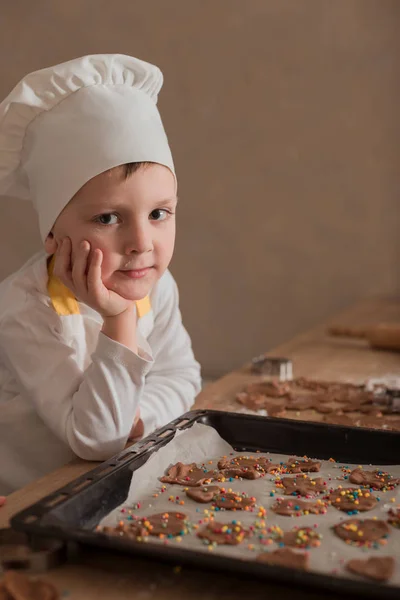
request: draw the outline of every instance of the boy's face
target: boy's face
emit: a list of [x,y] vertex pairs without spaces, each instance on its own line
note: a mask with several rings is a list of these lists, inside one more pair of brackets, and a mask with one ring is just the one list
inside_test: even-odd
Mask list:
[[158,164],[144,166],[125,179],[124,167],[118,167],[94,177],[81,188],[59,216],[52,230],[53,238],[49,237],[46,241],[45,248],[48,253],[54,253],[56,248],[66,236],[72,241],[72,264],[80,249],[80,242],[88,241],[92,250],[99,249],[103,251],[102,279],[105,286],[125,298],[133,301],[144,298],[167,268],[173,253],[175,237],[175,214],[177,201],[174,176],[169,169]]

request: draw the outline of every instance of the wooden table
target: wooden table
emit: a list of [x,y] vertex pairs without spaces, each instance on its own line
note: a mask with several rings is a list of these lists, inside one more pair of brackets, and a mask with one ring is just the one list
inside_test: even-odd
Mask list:
[[[244,579],[212,572],[202,572],[184,567],[180,571],[169,565],[128,557],[117,556],[99,551],[86,551],[67,564],[46,573],[46,579],[51,580],[68,599],[125,600],[129,598],[144,600],[170,600],[180,598],[195,600],[238,600],[244,596],[255,598],[275,598],[287,596],[300,600],[321,598],[321,593],[304,590],[291,590],[272,584]],[[352,341],[331,338],[325,335],[326,325],[333,322],[345,325],[361,326],[383,321],[400,321],[400,298],[366,300],[319,326],[287,342],[270,352],[271,356],[284,356],[293,359],[295,375],[331,380],[347,380],[362,381],[370,377],[400,374],[400,353],[371,351],[363,341]],[[8,496],[6,505],[0,509],[0,527],[7,526],[12,515],[93,468],[97,464],[78,459]],[[229,374],[206,387],[197,398],[195,408],[209,408],[225,410],[236,410],[235,393],[254,378],[245,367]]]

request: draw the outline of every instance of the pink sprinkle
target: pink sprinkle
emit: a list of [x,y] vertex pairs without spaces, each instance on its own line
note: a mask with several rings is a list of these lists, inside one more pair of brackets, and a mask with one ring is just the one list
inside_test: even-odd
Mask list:
[[6,502],[6,497],[4,496],[0,496],[0,507],[4,506]]

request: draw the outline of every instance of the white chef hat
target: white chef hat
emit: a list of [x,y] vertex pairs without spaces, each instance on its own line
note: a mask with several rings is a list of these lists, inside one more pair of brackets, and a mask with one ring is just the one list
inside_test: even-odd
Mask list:
[[31,200],[37,210],[42,240],[46,238],[59,214],[79,189],[93,177],[111,168],[130,162],[155,162],[166,166],[175,174],[171,152],[156,103],[163,81],[162,73],[156,66],[126,55],[107,54],[86,56],[52,67],[31,73],[22,79],[0,106],[0,194]]

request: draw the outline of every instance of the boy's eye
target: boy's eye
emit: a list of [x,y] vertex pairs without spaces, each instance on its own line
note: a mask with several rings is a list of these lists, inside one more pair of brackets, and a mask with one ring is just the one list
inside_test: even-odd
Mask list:
[[171,213],[165,209],[154,209],[150,214],[150,219],[158,221],[165,220],[168,216]]
[[118,217],[116,214],[112,213],[108,213],[100,215],[96,219],[96,221],[104,225],[112,225],[117,223],[118,221]]

